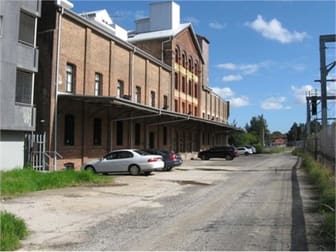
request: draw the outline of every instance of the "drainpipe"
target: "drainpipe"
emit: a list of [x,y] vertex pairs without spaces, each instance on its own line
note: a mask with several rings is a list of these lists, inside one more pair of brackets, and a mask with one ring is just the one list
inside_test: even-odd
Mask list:
[[61,11],[58,16],[58,25],[57,30],[58,28],[57,37],[57,43],[56,62],[56,69],[55,88],[55,96],[54,115],[54,151],[53,170],[56,171],[57,169],[57,140],[58,136],[57,132],[58,126],[58,92],[59,74],[60,48],[61,36],[61,32],[62,16],[64,12],[64,7],[61,7]]

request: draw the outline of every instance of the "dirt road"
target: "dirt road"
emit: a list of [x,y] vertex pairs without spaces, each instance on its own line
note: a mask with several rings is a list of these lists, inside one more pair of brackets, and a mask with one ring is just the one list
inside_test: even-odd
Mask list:
[[148,177],[118,176],[116,185],[105,187],[80,187],[34,193],[28,196],[2,202],[2,207],[25,219],[32,233],[24,243],[23,250],[309,250],[318,250],[313,233],[319,220],[311,210],[314,206],[314,196],[311,192],[312,188],[307,184],[301,171],[295,169],[297,158],[288,153],[273,155],[259,155],[239,158],[232,161],[217,159],[206,161],[185,161],[184,165],[170,172],[158,172]]

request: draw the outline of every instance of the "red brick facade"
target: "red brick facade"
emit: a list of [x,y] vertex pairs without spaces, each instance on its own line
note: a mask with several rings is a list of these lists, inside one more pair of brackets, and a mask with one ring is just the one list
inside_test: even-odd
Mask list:
[[[56,151],[64,158],[57,161],[57,169],[62,168],[66,162],[73,162],[77,170],[88,160],[98,158],[110,150],[122,148],[163,148],[191,155],[208,146],[227,143],[227,136],[224,129],[232,129],[226,124],[228,115],[227,103],[209,90],[202,88],[208,84],[203,82],[203,69],[205,65],[194,34],[190,27],[185,29],[172,39],[165,42],[161,40],[144,41],[132,45],[109,34],[73,13],[65,11],[62,15],[50,4],[43,9],[44,13],[57,12],[55,19],[50,18],[48,22],[55,27],[50,40],[50,35],[40,35],[39,45],[42,56],[51,53],[51,57],[42,57],[36,85],[37,89],[36,104],[49,106],[50,110],[38,109],[38,120],[44,120],[48,123],[38,126],[38,130],[48,132],[47,150],[53,153],[56,139]],[[57,65],[58,70],[57,121],[54,116],[55,106],[54,84],[57,79]],[[61,23],[60,34],[56,28]],[[59,53],[56,44],[60,40]],[[51,68],[49,74],[42,72]],[[163,117],[161,111],[167,112]],[[54,130],[57,126],[56,138]],[[49,94],[44,97],[43,92]]]

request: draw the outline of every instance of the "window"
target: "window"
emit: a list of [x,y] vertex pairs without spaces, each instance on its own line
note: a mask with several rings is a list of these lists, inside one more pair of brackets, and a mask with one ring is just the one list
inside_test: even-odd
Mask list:
[[65,115],[64,126],[64,145],[74,145],[74,137],[75,123],[74,116],[70,114],[66,114],[68,115]]
[[3,17],[4,16],[0,15],[0,37],[2,37],[3,31]]
[[192,107],[190,103],[188,106],[188,114],[192,114]]
[[155,92],[153,91],[151,91],[151,96],[150,94],[151,98],[151,106],[154,107],[155,107]]
[[124,93],[124,82],[122,80],[118,80],[117,87],[117,97],[123,97]]
[[189,80],[188,87],[188,94],[191,95],[192,95],[192,82],[193,81]]
[[117,145],[123,145],[123,122],[121,121],[117,121],[116,125],[116,129],[117,133],[116,131],[117,139]]
[[178,90],[179,84],[178,79],[179,81],[178,77],[178,73],[175,73],[175,89]]
[[175,62],[178,63],[179,61],[179,51],[177,47],[175,50]]
[[182,66],[185,67],[186,65],[186,57],[184,53],[182,55]]
[[17,69],[16,78],[16,88],[15,93],[16,91],[16,96],[15,101],[19,103],[30,104],[28,105],[32,104],[32,93],[33,77],[33,73],[32,73]]
[[93,133],[93,144],[96,145],[101,145],[101,143],[102,137],[101,139],[102,131],[102,120],[99,118],[94,118]]
[[167,145],[167,127],[163,127],[163,145]]
[[35,44],[35,18],[23,12],[20,12],[20,16],[19,33],[19,41],[34,46]]
[[75,84],[75,66],[72,64],[68,63],[66,67],[66,87],[65,91],[71,93],[73,93]]
[[98,73],[95,73],[95,79],[94,94],[95,96],[99,96],[102,95],[102,74]]
[[137,103],[141,103],[141,87],[140,86],[136,86],[136,101]]
[[186,84],[185,77],[182,77],[182,92],[186,92]]
[[186,103],[182,102],[182,113],[185,113],[185,104]]
[[194,86],[194,97],[196,97],[197,99],[198,95],[198,87],[196,83]]
[[192,66],[193,68],[192,64],[192,60],[190,57],[188,60],[188,67],[190,72],[192,72]]
[[175,112],[178,112],[178,99],[177,101],[175,98],[174,103]]
[[199,64],[195,63],[194,68],[194,73],[197,77],[198,73],[198,65]]
[[168,109],[168,97],[169,96],[165,95],[163,97],[163,109]]
[[194,115],[197,116],[198,116],[198,110],[196,106],[194,108]]
[[141,126],[138,122],[137,124],[136,122],[134,130],[135,132],[134,131],[135,135],[135,143],[133,144],[137,145],[140,145],[141,137]]

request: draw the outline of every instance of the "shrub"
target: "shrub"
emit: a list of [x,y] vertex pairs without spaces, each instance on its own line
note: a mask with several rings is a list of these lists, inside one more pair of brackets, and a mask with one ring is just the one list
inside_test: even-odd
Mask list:
[[1,211],[3,212],[0,212],[0,227],[1,225],[0,234],[0,247],[1,251],[3,251],[14,250],[20,248],[20,241],[28,235],[28,231],[26,225],[22,219],[17,217],[14,215],[5,211]]

